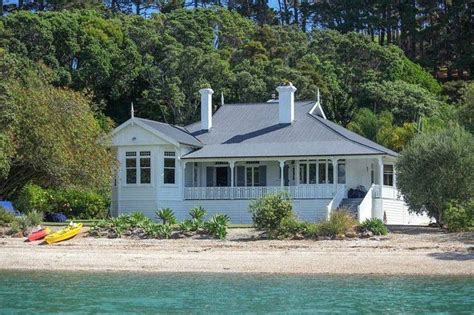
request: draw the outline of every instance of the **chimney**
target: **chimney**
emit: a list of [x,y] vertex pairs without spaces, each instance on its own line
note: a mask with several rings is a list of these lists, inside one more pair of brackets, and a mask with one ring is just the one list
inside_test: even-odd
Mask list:
[[277,90],[279,94],[279,124],[291,124],[294,119],[294,93],[297,89],[289,82],[288,84],[277,87],[276,91]]
[[215,92],[210,88],[205,88],[198,91],[201,95],[201,129],[204,130],[208,130],[212,128],[212,94]]

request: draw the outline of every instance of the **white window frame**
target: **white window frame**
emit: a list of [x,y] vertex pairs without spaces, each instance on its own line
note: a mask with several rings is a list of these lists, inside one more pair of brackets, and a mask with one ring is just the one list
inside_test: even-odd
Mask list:
[[[164,151],[163,154],[163,179],[162,181],[164,186],[176,186],[177,184],[177,163],[176,152],[174,151]],[[166,183],[165,180],[165,170],[167,170],[168,169],[173,169],[174,171],[174,182],[172,183]],[[165,163],[166,159],[173,159],[174,161],[174,167],[169,167],[165,166]]]
[[[125,173],[124,176],[125,180],[124,182],[124,186],[134,186],[132,187],[141,186],[153,186],[153,175],[152,158],[152,154],[150,150],[142,150],[138,151],[126,150],[125,153],[125,158],[124,169]],[[150,170],[150,183],[141,183],[141,159],[150,159],[150,167],[142,167]],[[127,169],[135,169],[136,176],[135,174],[136,181],[133,183],[128,183],[127,178]],[[127,167],[127,160],[135,160],[135,167]]]
[[[260,176],[261,176],[260,172],[259,165],[253,165],[255,166],[249,165],[247,166],[245,166],[245,186],[248,187],[260,187]],[[248,169],[251,169],[251,185],[248,185]],[[255,179],[255,173],[256,169],[258,173],[258,181],[256,184]]]
[[[392,187],[394,187],[395,181],[395,176],[394,165],[392,164],[385,164],[383,167],[383,186]],[[392,184],[393,185],[386,185],[385,182],[385,176],[387,175],[391,176]],[[385,171],[385,168],[391,167],[391,172]]]

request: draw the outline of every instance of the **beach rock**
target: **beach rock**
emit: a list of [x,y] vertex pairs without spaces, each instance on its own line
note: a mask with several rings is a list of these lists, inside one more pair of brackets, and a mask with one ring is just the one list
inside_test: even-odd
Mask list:
[[332,238],[328,236],[319,236],[318,235],[317,240],[332,240]]
[[15,238],[23,238],[24,236],[22,231],[15,233],[10,237]]
[[107,234],[107,238],[111,239],[118,238],[118,234],[114,231],[113,230],[109,230]]
[[348,238],[355,238],[359,235],[355,232],[353,231],[349,231],[344,235]]
[[335,236],[335,240],[344,240],[346,237],[346,235],[342,234],[337,235]]
[[371,231],[365,230],[366,231],[362,231],[360,234],[360,237],[363,238],[369,238],[373,236],[373,233]]

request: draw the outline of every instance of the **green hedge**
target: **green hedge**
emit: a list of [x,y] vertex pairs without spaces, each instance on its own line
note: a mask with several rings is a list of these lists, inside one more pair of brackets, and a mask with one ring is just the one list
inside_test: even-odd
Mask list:
[[28,184],[22,190],[19,196],[15,202],[15,207],[20,211],[24,213],[28,213],[34,210],[46,213],[63,212],[68,218],[91,219],[99,219],[107,217],[108,214],[109,202],[108,198],[94,191],[78,188],[54,189],[45,189],[33,184]]

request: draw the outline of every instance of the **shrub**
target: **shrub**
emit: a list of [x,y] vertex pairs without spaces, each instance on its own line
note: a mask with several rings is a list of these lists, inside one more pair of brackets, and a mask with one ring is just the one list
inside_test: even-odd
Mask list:
[[357,224],[357,221],[348,213],[344,211],[335,211],[331,213],[330,219],[326,221],[319,224],[318,236],[325,236],[332,237],[343,234],[354,228]]
[[302,225],[302,229],[301,231],[305,238],[312,238],[314,239],[318,237],[320,235],[321,231],[321,225],[316,223],[303,223]]
[[9,232],[8,230],[7,234],[12,235],[17,233],[21,231],[20,223],[16,220],[10,224]]
[[173,230],[172,229],[171,225],[166,224],[162,224],[160,225],[156,225],[157,228],[156,233],[154,237],[169,239],[171,236]]
[[205,214],[206,216],[206,211],[203,207],[199,206],[191,209],[190,208],[189,215],[190,215],[192,219],[199,221],[203,221]]
[[294,237],[299,234],[303,234],[304,235],[307,228],[308,223],[302,223],[297,221],[295,217],[286,217],[282,219],[282,220],[275,236],[276,237],[281,238],[285,238]]
[[467,203],[463,205],[457,204],[452,202],[447,205],[445,212],[445,222],[447,223],[448,231],[453,232],[469,231],[470,229],[474,227],[474,198]]
[[163,224],[168,224],[172,225],[177,223],[176,218],[173,212],[170,208],[163,208],[158,211],[156,211],[156,216],[160,219],[161,219]]
[[23,189],[15,202],[15,206],[22,212],[26,214],[34,210],[45,213],[50,213],[59,212],[63,213],[68,217],[72,217],[82,219],[101,219],[107,217],[109,203],[107,198],[93,191],[79,188],[55,189],[44,189],[36,185],[28,184]]
[[179,225],[179,229],[182,233],[186,233],[185,234],[190,232],[193,231],[194,225],[192,221],[193,220],[185,219]]
[[24,216],[19,216],[18,218],[17,216],[14,222],[15,223],[16,223],[19,230],[20,231],[25,232],[31,225],[30,221],[29,221],[28,217]]
[[27,184],[21,191],[18,197],[15,202],[15,207],[21,212],[26,214],[27,213],[34,210],[39,211],[44,213],[53,211],[52,199],[52,195],[46,190],[37,185],[31,184]]
[[216,214],[207,222],[205,224],[206,231],[212,236],[215,238],[224,239],[226,238],[227,234],[227,227],[230,221],[230,219],[227,215],[223,214]]
[[2,207],[0,207],[0,226],[2,226],[11,223],[15,220],[15,216]]
[[250,210],[255,227],[267,232],[269,237],[276,236],[283,220],[288,219],[295,218],[295,216],[291,202],[286,194],[280,193],[282,194],[271,195],[267,195],[250,203]]
[[77,188],[68,188],[66,189],[51,190],[51,193],[54,205],[54,211],[63,213],[68,217],[73,217],[81,219],[102,219],[107,217],[109,203],[107,198],[93,191]]
[[33,211],[28,212],[26,216],[29,224],[32,226],[35,226],[41,224],[44,218],[44,214],[43,213],[36,210],[31,210]]
[[197,231],[204,228],[204,216],[206,215],[206,211],[203,207],[199,206],[199,207],[192,208],[189,212],[189,216],[190,215],[192,219],[191,218],[192,231]]
[[368,219],[364,221],[361,225],[361,228],[367,230],[371,232],[375,235],[387,235],[389,231],[388,230],[386,226],[384,225],[383,221],[377,218],[371,218],[373,219]]

